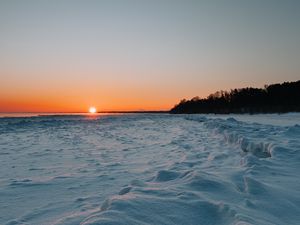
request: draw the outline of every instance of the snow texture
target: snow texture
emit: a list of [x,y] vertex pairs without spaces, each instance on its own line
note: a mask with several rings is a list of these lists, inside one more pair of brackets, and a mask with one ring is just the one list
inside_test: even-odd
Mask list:
[[237,115],[233,116],[145,114],[85,116],[47,116],[8,118],[0,118],[0,225],[45,225],[152,224],[223,225],[228,224],[243,225],[300,224],[300,113],[279,115]]

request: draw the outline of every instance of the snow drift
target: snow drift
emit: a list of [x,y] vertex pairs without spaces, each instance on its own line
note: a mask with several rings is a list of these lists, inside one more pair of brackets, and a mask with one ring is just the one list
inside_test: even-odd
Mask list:
[[[53,116],[14,118],[0,118],[0,224],[10,225],[15,224],[70,224],[92,225],[101,224],[232,224],[240,225],[259,224],[298,224],[300,217],[300,179],[299,175],[300,163],[300,137],[299,114],[283,115],[262,115],[259,123],[246,119],[250,116],[235,116],[231,118],[218,118],[209,116],[189,115],[155,115],[147,114],[125,115],[91,117],[77,116]],[[280,125],[260,121],[270,121],[271,116],[276,121],[282,121]],[[284,125],[284,118],[288,118],[288,124]]]

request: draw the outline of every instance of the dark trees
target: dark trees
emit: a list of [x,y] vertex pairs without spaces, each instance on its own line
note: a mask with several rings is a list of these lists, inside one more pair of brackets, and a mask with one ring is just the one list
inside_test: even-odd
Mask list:
[[229,92],[223,91],[219,91],[210,95],[206,98],[202,99],[198,97],[195,97],[190,100],[183,100],[178,104],[173,107],[170,111],[172,113],[222,113],[220,114],[229,113],[273,113],[296,112],[300,112],[300,80],[295,82],[287,82],[280,84],[265,85],[263,89],[257,88],[248,88],[234,89]]

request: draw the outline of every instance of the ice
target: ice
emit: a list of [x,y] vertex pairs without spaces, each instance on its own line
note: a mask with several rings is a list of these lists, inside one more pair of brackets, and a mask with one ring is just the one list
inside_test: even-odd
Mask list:
[[95,116],[70,115],[0,118],[0,224],[53,225],[140,224],[233,224],[239,225],[260,224],[264,225],[275,224],[290,225],[299,224],[300,218],[300,113],[275,115],[184,115],[150,114],[99,115]]

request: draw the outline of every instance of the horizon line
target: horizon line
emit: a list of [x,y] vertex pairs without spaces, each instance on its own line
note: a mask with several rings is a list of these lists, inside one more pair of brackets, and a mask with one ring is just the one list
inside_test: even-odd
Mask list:
[[[99,111],[93,114],[106,113],[166,113],[170,111],[171,110],[107,110],[103,111]],[[65,113],[78,113],[87,114],[91,114],[91,113],[86,111],[78,112],[44,112],[46,111],[38,112],[21,112],[17,111],[19,112],[0,112],[1,113],[33,113]]]

